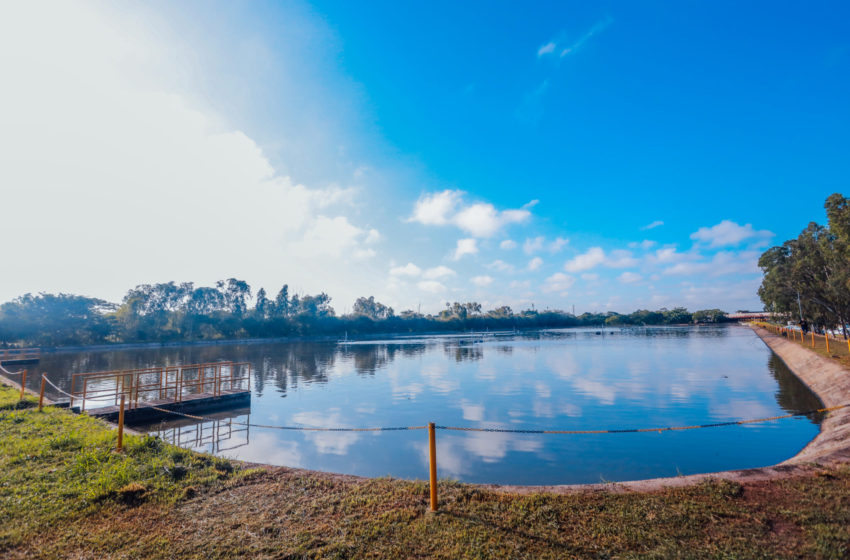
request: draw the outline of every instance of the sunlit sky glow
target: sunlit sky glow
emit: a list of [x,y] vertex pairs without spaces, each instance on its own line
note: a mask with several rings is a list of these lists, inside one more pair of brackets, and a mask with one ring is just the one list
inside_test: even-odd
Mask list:
[[0,300],[42,291],[78,293],[117,301],[135,284],[176,280],[208,285],[221,278],[239,277],[274,294],[285,281],[298,292],[328,291],[338,312],[349,310],[356,296],[371,295],[397,309],[439,310],[446,301],[478,300],[487,308],[502,305],[589,311],[668,307],[759,308],[757,257],[764,248],[797,234],[811,220],[824,222],[823,201],[831,192],[847,192],[850,161],[850,9],[846,3],[649,3],[459,3],[321,2],[181,3],[7,2],[0,5],[0,176],[4,272]]

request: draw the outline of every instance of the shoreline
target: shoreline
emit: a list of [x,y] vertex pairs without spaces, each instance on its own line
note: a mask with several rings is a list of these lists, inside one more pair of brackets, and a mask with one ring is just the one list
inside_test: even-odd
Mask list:
[[542,326],[516,329],[480,330],[456,329],[395,332],[389,331],[355,334],[351,339],[344,339],[345,331],[337,334],[272,337],[233,338],[216,340],[193,340],[183,341],[111,343],[88,345],[48,346],[38,347],[41,352],[47,354],[57,354],[81,352],[103,352],[123,350],[174,348],[190,346],[194,347],[268,344],[302,342],[352,342],[380,340],[390,337],[413,337],[473,335],[527,333],[560,329],[594,329],[599,330],[633,328],[660,328],[696,326],[703,327],[729,326],[739,324],[732,322],[724,323],[682,323],[651,325],[577,325],[544,327]]
[[[744,483],[786,478],[815,473],[821,465],[828,466],[850,462],[850,408],[843,408],[829,413],[821,424],[819,434],[795,455],[777,464],[763,467],[703,473],[676,477],[667,477],[608,483],[539,486],[479,484],[475,486],[483,489],[506,493],[523,494],[549,493],[554,494],[570,494],[600,492],[624,493],[629,492],[649,492],[691,486],[710,480],[723,480]],[[850,403],[850,372],[841,365],[760,327],[752,326],[755,333],[821,401],[826,408]]]
[[[850,462],[850,407],[828,413],[821,425],[819,433],[802,449],[793,456],[777,464],[761,467],[703,473],[674,477],[666,477],[606,483],[551,485],[510,485],[461,483],[478,489],[510,494],[561,494],[651,492],[672,488],[690,487],[707,481],[720,480],[740,483],[765,481],[813,474],[819,471],[821,465],[828,466]],[[751,326],[756,335],[786,364],[793,374],[815,394],[826,408],[850,403],[850,372],[840,364],[823,357],[760,327]],[[269,471],[325,476],[335,480],[368,481],[370,477],[251,462],[246,466],[262,468]]]
[[[850,463],[850,407],[830,412],[821,424],[819,433],[802,449],[792,457],[774,465],[744,469],[710,472],[674,477],[665,477],[605,483],[550,485],[511,485],[462,483],[484,490],[513,494],[558,494],[650,492],[671,488],[689,487],[710,480],[723,480],[741,483],[762,481],[811,474],[817,471],[821,465],[832,466],[842,463]],[[755,333],[821,401],[826,408],[850,403],[850,372],[841,365],[757,326],[752,326]],[[231,460],[251,468],[261,468],[269,472],[312,474],[337,480],[368,481],[371,477],[236,460]],[[20,384],[0,373],[0,381],[19,390]],[[142,433],[125,426],[125,432],[136,434]],[[25,388],[27,394],[38,397],[38,393]],[[107,425],[117,429],[117,424],[102,420]],[[55,404],[45,396],[45,404]]]

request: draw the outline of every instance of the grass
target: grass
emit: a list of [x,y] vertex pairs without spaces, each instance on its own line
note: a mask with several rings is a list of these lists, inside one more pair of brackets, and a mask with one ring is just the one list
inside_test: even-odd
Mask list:
[[713,481],[696,486],[649,493],[588,493],[568,495],[509,495],[451,481],[440,482],[441,513],[426,514],[428,489],[424,482],[357,478],[277,468],[250,469],[240,464],[178,449],[151,437],[127,436],[123,455],[114,452],[115,431],[97,420],[52,408],[39,413],[30,399],[19,406],[16,392],[0,386],[0,557],[7,558],[412,558],[621,558],[644,557],[777,558],[840,558],[850,556],[850,468],[822,469],[816,475],[748,484]]

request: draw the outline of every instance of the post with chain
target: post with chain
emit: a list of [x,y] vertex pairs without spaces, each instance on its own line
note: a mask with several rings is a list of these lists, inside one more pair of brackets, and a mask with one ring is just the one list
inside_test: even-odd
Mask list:
[[430,512],[436,512],[438,508],[437,485],[437,472],[436,453],[435,430],[435,424],[429,421],[428,425],[429,447],[429,464],[430,470],[429,474],[430,482]]

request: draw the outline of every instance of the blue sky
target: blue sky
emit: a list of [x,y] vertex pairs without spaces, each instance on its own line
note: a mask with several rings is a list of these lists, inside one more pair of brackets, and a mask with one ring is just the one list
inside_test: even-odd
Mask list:
[[668,306],[758,308],[756,259],[763,248],[797,234],[811,220],[824,222],[823,201],[831,192],[847,192],[850,163],[850,8],[840,2],[815,4],[694,2],[514,3],[319,2],[5,5],[0,54],[13,86],[0,93],[0,186],[9,205],[42,209],[10,216],[0,226],[13,257],[27,266],[0,289],[3,301],[29,291],[67,291],[117,299],[134,284],[173,280],[206,283],[233,275],[274,292],[285,281],[302,292],[328,291],[338,312],[347,310],[357,295],[372,295],[396,307],[436,311],[446,301],[479,300],[489,307],[503,304],[596,311]]

